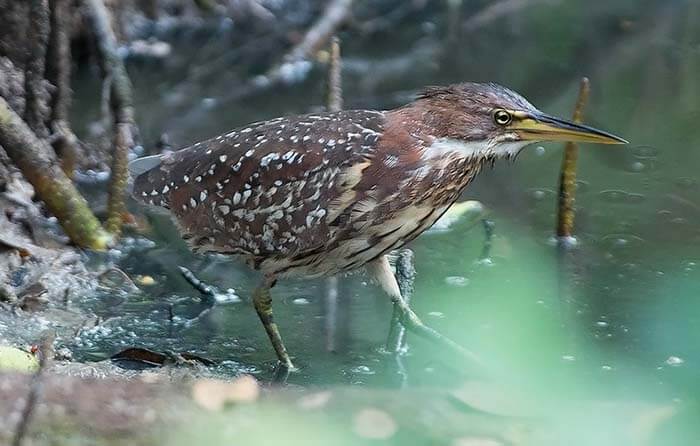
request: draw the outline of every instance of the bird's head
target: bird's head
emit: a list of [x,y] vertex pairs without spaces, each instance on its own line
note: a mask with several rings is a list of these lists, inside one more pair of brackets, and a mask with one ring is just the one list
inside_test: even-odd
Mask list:
[[540,111],[520,95],[511,90],[496,84],[463,83],[444,87],[430,87],[419,96],[417,102],[421,104],[424,119],[434,128],[439,129],[436,137],[425,153],[427,157],[444,155],[446,151],[473,158],[486,158],[511,157],[517,155],[523,147],[536,142],[553,141],[585,142],[603,144],[621,144],[628,143],[624,139],[594,128],[551,116]]

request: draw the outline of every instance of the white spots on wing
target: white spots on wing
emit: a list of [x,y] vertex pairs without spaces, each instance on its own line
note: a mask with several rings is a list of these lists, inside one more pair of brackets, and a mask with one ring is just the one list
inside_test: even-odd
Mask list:
[[278,187],[282,185],[284,183],[280,180],[275,180],[273,184]]
[[182,205],[182,210],[185,211],[187,210],[187,205],[185,204]]
[[159,194],[158,193],[156,190],[152,190],[150,194],[151,196],[155,196]]
[[232,201],[233,205],[238,205],[241,200],[241,195],[239,192],[235,192],[232,198]]
[[227,159],[227,155],[224,154],[219,156],[219,160],[221,163],[225,163]]
[[234,172],[238,172],[240,170],[241,166],[242,165],[240,161],[231,167]]
[[207,196],[207,191],[205,190],[200,192],[200,201],[203,202],[206,200]]
[[194,208],[197,206],[197,203],[195,199],[194,198],[190,198],[189,202],[191,207]]
[[251,196],[252,192],[251,190],[245,190],[242,195],[242,197],[241,204],[245,204],[249,197]]
[[190,176],[184,175],[183,177],[183,181],[184,183],[188,183],[190,178],[188,177]]
[[326,210],[322,208],[318,207],[311,211],[306,215],[305,222],[307,228],[311,228],[314,223],[319,223],[322,218],[326,215]]
[[197,176],[195,179],[195,182],[199,182],[198,183],[202,181],[202,177],[201,176]]
[[230,207],[227,205],[220,205],[222,206],[218,206],[218,209],[224,216],[229,214],[230,212]]
[[242,133],[248,133],[252,131],[253,129],[250,127],[248,127],[240,131]]
[[268,167],[269,164],[273,161],[280,159],[280,157],[279,153],[273,152],[264,156],[260,161],[260,166],[263,167]]
[[223,190],[224,186],[219,182],[217,182],[216,185],[217,190]]
[[169,190],[169,186],[167,185],[165,185],[162,190],[163,195],[164,194],[168,192]]
[[282,157],[283,160],[290,164],[293,163],[294,159],[298,154],[298,153],[292,150],[286,152]]
[[250,157],[254,154],[255,150],[253,149],[249,149],[251,150],[246,151],[244,155],[246,156],[244,157]]
[[302,138],[302,142],[303,141],[305,142],[310,140],[312,138],[308,135],[306,135]]

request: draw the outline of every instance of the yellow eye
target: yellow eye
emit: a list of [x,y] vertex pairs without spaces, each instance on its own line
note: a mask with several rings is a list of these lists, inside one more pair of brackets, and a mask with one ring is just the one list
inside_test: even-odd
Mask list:
[[512,115],[508,112],[505,110],[501,109],[497,109],[494,113],[493,115],[495,123],[502,126],[505,126],[511,123],[512,119]]

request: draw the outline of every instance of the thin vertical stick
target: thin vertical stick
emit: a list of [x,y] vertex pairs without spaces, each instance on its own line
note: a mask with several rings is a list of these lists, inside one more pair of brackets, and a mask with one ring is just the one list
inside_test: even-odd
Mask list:
[[330,51],[330,63],[328,73],[328,91],[327,106],[329,111],[334,112],[342,110],[343,106],[342,75],[342,63],[340,51],[340,43],[338,37],[334,36],[331,40]]
[[[578,156],[578,144],[573,142],[568,142],[565,147],[565,151],[561,170],[560,181],[558,215],[557,235],[562,241],[572,237],[575,217],[575,202],[576,172]],[[573,115],[573,121],[580,124],[583,120],[583,111],[588,100],[590,87],[588,78],[585,77],[581,79],[579,94]]]
[[[330,56],[328,72],[327,107],[329,111],[334,112],[342,110],[343,106],[342,79],[342,65],[339,40],[337,36],[333,36],[330,45]],[[338,279],[334,277],[326,279],[325,302],[325,322],[324,326],[326,334],[326,350],[334,352],[337,347],[336,343],[338,312],[337,313],[338,299]]]

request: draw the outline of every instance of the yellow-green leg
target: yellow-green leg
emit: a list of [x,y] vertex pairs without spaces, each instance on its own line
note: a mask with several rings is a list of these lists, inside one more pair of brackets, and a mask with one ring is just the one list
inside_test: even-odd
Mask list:
[[481,366],[484,365],[480,358],[470,351],[423,323],[420,319],[412,310],[401,295],[400,289],[397,281],[391,269],[387,256],[385,255],[367,265],[368,270],[391,299],[394,305],[394,311],[398,313],[398,317],[401,324],[408,330],[415,333],[420,336],[444,346],[459,354],[470,361]]
[[289,370],[293,370],[294,368],[283,342],[278,328],[273,317],[271,295],[270,290],[274,283],[274,280],[265,279],[259,287],[254,290],[253,295],[253,302],[258,315],[265,329],[275,351],[278,359],[281,365]]

